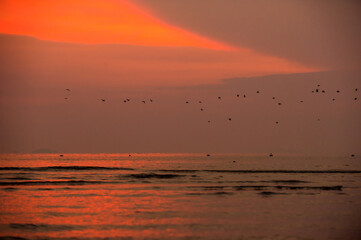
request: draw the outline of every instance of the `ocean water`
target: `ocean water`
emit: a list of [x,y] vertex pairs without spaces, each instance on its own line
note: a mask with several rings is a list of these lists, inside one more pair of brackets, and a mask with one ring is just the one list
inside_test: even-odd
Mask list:
[[322,157],[235,155],[177,154],[92,154],[66,154],[62,157],[58,154],[9,154],[0,156],[0,239],[361,239],[361,157]]

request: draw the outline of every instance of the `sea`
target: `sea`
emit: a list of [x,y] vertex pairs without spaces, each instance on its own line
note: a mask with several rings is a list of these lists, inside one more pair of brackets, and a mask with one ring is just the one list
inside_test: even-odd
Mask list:
[[344,156],[332,157],[316,156],[276,155],[204,154],[65,154],[0,154],[0,239],[250,239],[254,240],[265,239],[289,240],[294,239],[341,239],[361,239],[361,156]]

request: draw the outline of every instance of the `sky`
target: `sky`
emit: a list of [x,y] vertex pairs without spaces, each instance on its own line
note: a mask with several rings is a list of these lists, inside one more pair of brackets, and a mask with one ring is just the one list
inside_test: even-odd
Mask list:
[[[162,0],[81,0],[77,1],[63,0],[54,1],[40,0],[0,0],[0,74],[1,78],[0,99],[0,152],[30,152],[54,150],[58,152],[215,152],[225,153],[338,154],[361,153],[358,147],[361,137],[360,121],[361,61],[360,37],[361,5],[358,1],[266,1],[228,0],[190,1]],[[325,90],[325,94],[311,93],[316,89]]]

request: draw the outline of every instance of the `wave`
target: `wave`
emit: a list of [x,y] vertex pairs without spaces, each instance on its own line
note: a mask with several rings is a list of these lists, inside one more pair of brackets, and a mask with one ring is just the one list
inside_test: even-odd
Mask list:
[[9,177],[7,178],[0,178],[2,180],[35,180],[37,179],[25,177]]
[[15,236],[0,236],[0,240],[29,240],[26,238]]
[[0,171],[75,171],[94,170],[134,170],[133,168],[115,167],[109,167],[91,166],[49,166],[45,167],[0,167]]
[[10,223],[9,226],[10,228],[15,229],[33,231],[62,231],[77,230],[84,229],[85,227],[77,225],[76,227],[74,226],[64,225],[60,225],[40,224],[24,224],[14,223]]
[[199,192],[195,192],[185,193],[185,195],[234,195],[234,193],[232,192],[219,191],[217,192],[207,193]]
[[315,190],[334,190],[341,191],[343,187],[344,186],[338,185],[336,186],[275,186],[275,188],[279,189],[296,190],[302,189]]
[[193,173],[198,172],[206,172],[227,173],[304,173],[309,174],[307,173],[314,174],[312,173],[321,174],[327,173],[326,174],[332,173],[330,174],[337,173],[344,173],[349,174],[347,173],[354,174],[361,173],[361,170],[207,170],[185,170],[187,169],[181,170],[165,169],[161,169],[160,172],[176,172],[180,173],[185,172]]
[[259,194],[264,196],[277,195],[286,195],[287,193],[274,192],[270,191],[261,191],[263,192],[259,192]]
[[164,174],[146,173],[141,173],[137,174],[131,174],[124,176],[127,177],[141,179],[157,178],[158,179],[169,179],[181,177],[185,176],[186,175],[170,174]]
[[79,185],[98,184],[104,184],[113,183],[115,182],[97,181],[92,181],[76,180],[73,180],[69,181],[26,181],[0,182],[0,186],[6,186],[25,185]]
[[222,190],[226,189],[245,190],[265,190],[269,189],[286,190],[317,190],[332,191],[330,190],[338,191],[342,191],[343,186],[339,185],[333,186],[297,186],[291,185],[293,186],[281,185],[272,186],[268,185],[242,185],[240,186],[188,186],[188,188],[194,189],[213,190]]
[[305,183],[309,183],[309,181],[295,180],[262,180],[258,182],[273,183],[285,183],[292,184]]

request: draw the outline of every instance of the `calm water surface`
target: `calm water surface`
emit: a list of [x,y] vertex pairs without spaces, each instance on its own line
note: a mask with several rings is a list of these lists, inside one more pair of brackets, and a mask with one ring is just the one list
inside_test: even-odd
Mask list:
[[135,154],[130,157],[126,154],[66,154],[62,157],[57,154],[14,154],[0,156],[0,236],[4,239],[179,239],[361,239],[361,159],[357,157],[331,157],[263,156],[215,155],[208,157],[204,154]]

